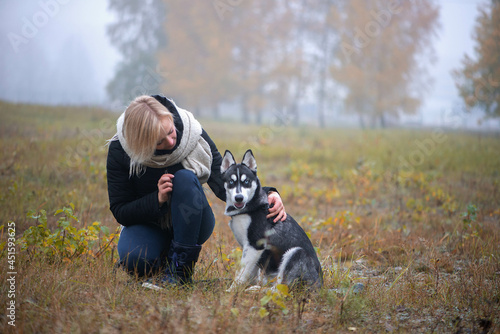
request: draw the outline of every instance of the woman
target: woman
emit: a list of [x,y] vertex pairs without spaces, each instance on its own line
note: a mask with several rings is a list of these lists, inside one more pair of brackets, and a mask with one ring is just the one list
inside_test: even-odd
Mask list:
[[[117,120],[117,134],[110,140],[107,162],[107,177],[110,208],[115,218],[123,227],[118,244],[120,263],[130,272],[142,277],[157,273],[163,269],[162,282],[182,285],[191,282],[191,276],[203,243],[209,238],[214,228],[215,222],[214,216],[203,191],[202,184],[207,183],[218,198],[225,201],[225,191],[220,173],[220,167],[222,158],[214,143],[191,113],[178,107],[170,100],[161,96],[141,96],[135,99]],[[268,217],[274,217],[275,222],[286,218],[285,210],[280,197],[274,188],[266,188],[269,198],[270,208]]]

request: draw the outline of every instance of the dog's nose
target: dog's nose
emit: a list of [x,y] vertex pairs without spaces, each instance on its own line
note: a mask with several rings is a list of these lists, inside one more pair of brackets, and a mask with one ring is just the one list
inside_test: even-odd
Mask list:
[[240,194],[235,196],[235,200],[237,203],[241,203],[244,199],[244,196]]

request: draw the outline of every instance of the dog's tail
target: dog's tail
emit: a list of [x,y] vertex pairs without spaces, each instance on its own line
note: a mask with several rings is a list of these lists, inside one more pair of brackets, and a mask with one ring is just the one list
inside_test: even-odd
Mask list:
[[277,284],[285,284],[291,286],[300,285],[315,288],[320,288],[322,285],[322,273],[320,263],[311,258],[303,248],[299,247],[295,247],[290,249],[284,254],[278,270],[278,275]]

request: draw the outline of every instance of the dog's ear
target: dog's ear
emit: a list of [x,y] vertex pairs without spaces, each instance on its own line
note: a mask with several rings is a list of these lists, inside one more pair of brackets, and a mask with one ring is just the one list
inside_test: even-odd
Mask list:
[[232,154],[229,150],[226,150],[221,164],[220,171],[221,169],[221,174],[225,173],[225,172],[228,168],[236,163],[234,158]]
[[251,150],[247,150],[243,157],[242,164],[246,165],[252,172],[257,173],[257,164],[255,159]]

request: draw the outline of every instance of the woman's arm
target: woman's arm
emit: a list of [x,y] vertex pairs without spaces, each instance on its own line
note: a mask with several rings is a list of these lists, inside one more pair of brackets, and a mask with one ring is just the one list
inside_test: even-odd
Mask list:
[[112,141],[109,146],[107,161],[107,179],[110,208],[116,220],[122,225],[127,226],[144,223],[154,223],[158,221],[158,218],[167,213],[168,209],[168,204],[160,206],[158,198],[158,190],[139,198],[133,187],[129,174],[129,159],[118,141]]
[[270,218],[275,217],[273,221],[276,223],[276,222],[281,221],[285,221],[287,217],[286,211],[284,205],[278,192],[276,191],[269,191],[271,192],[267,192],[268,196],[269,206],[270,206],[269,211],[269,213],[266,218]]
[[211,174],[209,179],[207,182],[209,186],[216,196],[220,199],[225,202],[226,196],[224,185],[221,175],[220,168],[222,161],[222,157],[215,144],[212,140],[208,135],[204,129],[202,133],[202,137],[209,145],[211,150],[212,156]]

